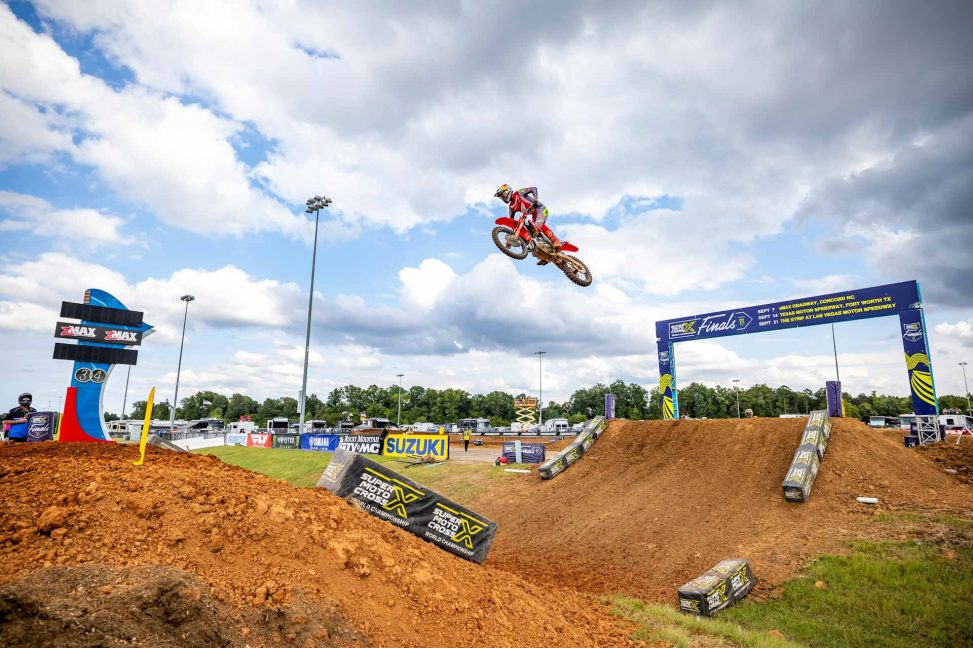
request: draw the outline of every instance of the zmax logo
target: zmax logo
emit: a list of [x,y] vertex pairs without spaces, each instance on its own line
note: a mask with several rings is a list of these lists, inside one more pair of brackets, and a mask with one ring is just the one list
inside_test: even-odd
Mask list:
[[77,325],[72,325],[68,326],[61,326],[61,335],[66,337],[89,338],[96,338],[96,329],[93,327],[88,327]]
[[105,341],[126,342],[135,343],[137,339],[137,333],[133,331],[117,330],[108,330],[105,334]]

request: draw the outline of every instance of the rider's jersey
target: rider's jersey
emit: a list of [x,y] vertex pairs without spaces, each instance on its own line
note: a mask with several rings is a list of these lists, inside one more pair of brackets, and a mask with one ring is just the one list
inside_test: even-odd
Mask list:
[[528,215],[537,215],[533,213],[533,203],[538,197],[536,187],[527,187],[512,193],[508,203],[509,215],[512,219],[518,212]]

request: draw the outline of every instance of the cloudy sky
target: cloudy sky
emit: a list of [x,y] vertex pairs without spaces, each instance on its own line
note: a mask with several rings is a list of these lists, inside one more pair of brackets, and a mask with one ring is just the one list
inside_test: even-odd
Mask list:
[[[742,3],[552,2],[169,2],[43,0],[0,4],[0,354],[0,405],[12,406],[19,391],[31,390],[38,405],[56,405],[70,379],[67,362],[50,360],[60,301],[78,301],[89,286],[109,290],[156,327],[132,369],[130,403],[156,384],[163,399],[173,395],[183,309],[178,296],[192,292],[180,394],[206,389],[266,396],[297,395],[300,386],[313,231],[303,202],[318,192],[335,200],[322,216],[308,389],[319,394],[346,383],[389,385],[403,372],[405,385],[536,392],[538,349],[545,349],[544,398],[565,399],[575,388],[617,378],[656,385],[654,323],[657,319],[911,279],[921,283],[939,393],[963,393],[959,362],[973,359],[973,7],[967,2]],[[828,326],[677,346],[681,381],[821,387],[835,372]],[[556,232],[578,245],[596,280],[587,290],[572,285],[553,268],[509,260],[494,249],[488,234],[502,207],[491,195],[500,183],[538,186]],[[895,317],[837,326],[839,361],[846,392],[909,393]],[[109,381],[107,409],[121,410],[124,372]]]

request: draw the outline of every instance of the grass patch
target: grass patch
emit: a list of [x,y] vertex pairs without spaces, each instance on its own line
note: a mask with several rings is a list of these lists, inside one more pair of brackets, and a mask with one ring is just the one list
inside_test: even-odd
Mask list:
[[772,635],[768,631],[749,629],[720,617],[704,618],[683,614],[674,608],[657,604],[646,604],[633,599],[621,597],[612,600],[616,613],[623,617],[640,625],[633,638],[649,642],[666,641],[678,648],[703,648],[729,646],[744,646],[756,648],[799,648],[802,644]]
[[[611,600],[617,614],[640,625],[634,638],[667,642],[679,648],[704,648],[712,646],[752,646],[756,648],[776,648],[784,646],[844,646],[859,648],[878,646],[894,648],[973,646],[973,547],[967,539],[959,546],[917,541],[901,542],[852,542],[850,556],[821,556],[810,562],[799,576],[783,584],[783,597],[767,602],[743,601],[710,619],[684,615],[671,606],[646,604],[636,600],[620,597]],[[966,520],[944,516],[940,523],[967,530]],[[814,586],[819,580],[825,584],[823,588]]]
[[[465,504],[486,492],[491,485],[513,477],[529,478],[530,476],[504,472],[505,467],[525,468],[522,464],[499,467],[488,464],[453,463],[417,464],[378,455],[369,455],[368,458],[386,465],[416,482],[456,501]],[[217,456],[224,462],[275,478],[283,480],[300,487],[314,487],[334,453],[306,451],[291,449],[258,448],[239,446],[222,446],[202,449],[194,452]]]
[[[821,556],[807,565],[802,576],[783,584],[783,598],[763,603],[744,602],[723,612],[719,618],[753,629],[776,630],[809,646],[896,647],[973,645],[973,550],[969,546],[953,549],[950,560],[944,559],[941,546],[913,541],[909,542],[855,542],[849,556]],[[826,583],[824,590],[814,586],[817,580]]]

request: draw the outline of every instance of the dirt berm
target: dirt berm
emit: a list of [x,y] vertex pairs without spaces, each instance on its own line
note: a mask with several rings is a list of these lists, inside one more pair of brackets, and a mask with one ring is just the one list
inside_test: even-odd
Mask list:
[[131,466],[137,451],[131,445],[38,443],[1,446],[0,454],[0,645],[361,646],[434,648],[536,646],[626,646],[632,629],[589,597],[569,591],[551,591],[508,573],[463,561],[353,507],[323,490],[300,489],[223,463],[211,457],[149,449],[144,467]]
[[[759,583],[758,597],[792,574],[807,559],[822,552],[843,550],[843,540],[880,536],[889,529],[869,521],[878,513],[905,510],[952,510],[964,515],[973,515],[973,488],[950,476],[923,454],[903,447],[901,435],[894,438],[856,421],[836,418],[832,438],[808,503],[786,503],[780,486],[799,441],[804,419],[750,419],[744,420],[615,421],[587,454],[566,472],[547,482],[532,476],[474,502],[477,510],[502,524],[487,564],[527,576],[534,581],[605,594],[620,593],[672,603],[676,588],[727,557],[749,558]],[[878,506],[857,503],[857,496],[875,496],[882,501]]]

